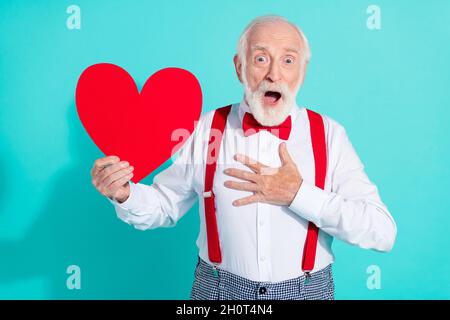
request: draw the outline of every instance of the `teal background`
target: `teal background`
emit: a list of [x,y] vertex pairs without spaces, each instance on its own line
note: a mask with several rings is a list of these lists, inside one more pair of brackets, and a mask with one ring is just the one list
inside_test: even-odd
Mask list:
[[[149,75],[164,67],[175,66],[188,69],[198,77],[204,93],[203,112],[242,99],[242,88],[235,75],[232,62],[237,40],[243,28],[255,16],[270,13],[281,14],[301,26],[310,41],[312,56],[305,83],[298,97],[298,103],[328,115],[344,125],[370,177],[378,185],[381,196],[397,222],[398,236],[393,252],[386,254],[360,249],[336,240],[334,244],[336,299],[450,299],[449,177],[449,113],[450,1],[325,0],[305,1],[138,1],[4,1],[0,2],[0,276],[0,298],[51,299],[188,299],[198,250],[195,245],[199,221],[197,204],[174,228],[140,232],[118,220],[111,204],[97,193],[91,183],[90,169],[95,159],[103,156],[87,135],[77,117],[74,102],[74,93],[78,77],[87,66],[100,62],[110,62],[125,68],[141,87]],[[372,31],[366,27],[366,8],[373,3],[381,7],[382,30]],[[76,3],[81,9],[81,30],[68,30],[66,7]],[[81,290],[68,290],[66,268],[73,264],[81,267]],[[377,264],[381,269],[381,290],[368,290],[366,268]],[[150,184],[153,176],[141,181]]]

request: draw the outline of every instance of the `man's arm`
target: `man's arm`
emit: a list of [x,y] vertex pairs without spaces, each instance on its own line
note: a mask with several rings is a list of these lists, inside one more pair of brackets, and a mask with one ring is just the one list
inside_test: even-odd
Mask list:
[[369,179],[364,171],[364,167],[354,149],[343,127],[336,125],[336,133],[329,135],[333,140],[329,149],[329,154],[337,154],[329,164],[329,169],[332,174],[332,191],[328,192],[303,181],[296,195],[289,208],[305,219],[312,222],[323,231],[339,239],[364,248],[382,251],[391,251],[396,238],[396,225],[394,220],[380,198],[377,188]]
[[130,192],[129,197],[122,203],[109,198],[108,199],[114,206],[118,217],[125,222],[132,225],[139,230],[153,229],[159,227],[167,227],[174,226],[177,222],[193,205],[197,198],[193,187],[194,147],[194,134],[192,134],[180,150],[177,158],[171,166],[155,176],[151,186],[140,183],[136,184],[129,180]]
[[325,191],[304,181],[293,160],[288,153],[285,142],[279,144],[279,152],[282,166],[278,168],[269,167],[244,155],[236,155],[235,159],[249,167],[252,171],[230,168],[223,171],[228,175],[245,181],[243,182],[229,180],[225,182],[225,186],[232,189],[248,191],[254,193],[246,197],[233,201],[233,205],[240,206],[256,202],[263,202],[285,206],[306,220],[311,221],[322,230],[340,239],[363,248],[369,248],[384,251],[390,251],[396,239],[396,224],[380,198],[376,186],[371,183],[364,171],[363,166],[351,144],[343,128],[337,124],[329,130],[337,130],[336,133],[332,132],[328,135],[331,142],[328,147],[329,161],[328,172],[332,174],[332,185],[331,192]]

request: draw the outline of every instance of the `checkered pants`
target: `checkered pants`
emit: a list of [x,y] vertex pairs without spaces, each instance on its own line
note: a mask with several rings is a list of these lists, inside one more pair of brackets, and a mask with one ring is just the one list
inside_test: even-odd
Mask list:
[[334,300],[334,284],[331,264],[325,268],[311,274],[309,281],[305,283],[305,275],[279,282],[259,282],[250,280],[221,269],[217,269],[217,277],[214,273],[213,267],[200,258],[198,258],[195,274],[195,279],[193,284],[190,298],[193,300]]

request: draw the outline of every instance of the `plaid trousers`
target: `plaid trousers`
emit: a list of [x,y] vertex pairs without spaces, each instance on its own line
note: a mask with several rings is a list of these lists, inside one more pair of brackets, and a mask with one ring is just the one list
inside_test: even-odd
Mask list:
[[305,282],[305,275],[279,282],[261,282],[253,281],[218,268],[215,276],[213,267],[199,257],[195,271],[195,277],[190,296],[191,300],[334,300],[334,283],[331,264],[321,270],[311,273],[309,281]]

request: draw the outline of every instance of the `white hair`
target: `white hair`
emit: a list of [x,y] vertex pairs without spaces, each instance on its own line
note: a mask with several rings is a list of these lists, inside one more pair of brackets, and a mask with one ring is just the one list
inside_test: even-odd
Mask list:
[[281,16],[275,15],[265,15],[256,18],[249,23],[242,33],[239,39],[237,46],[237,55],[243,65],[245,66],[246,56],[248,44],[248,35],[251,30],[255,26],[269,23],[284,22],[290,25],[295,28],[299,34],[303,42],[304,46],[304,53],[302,56],[303,62],[309,62],[311,56],[311,52],[307,38],[299,27],[285,18]]

